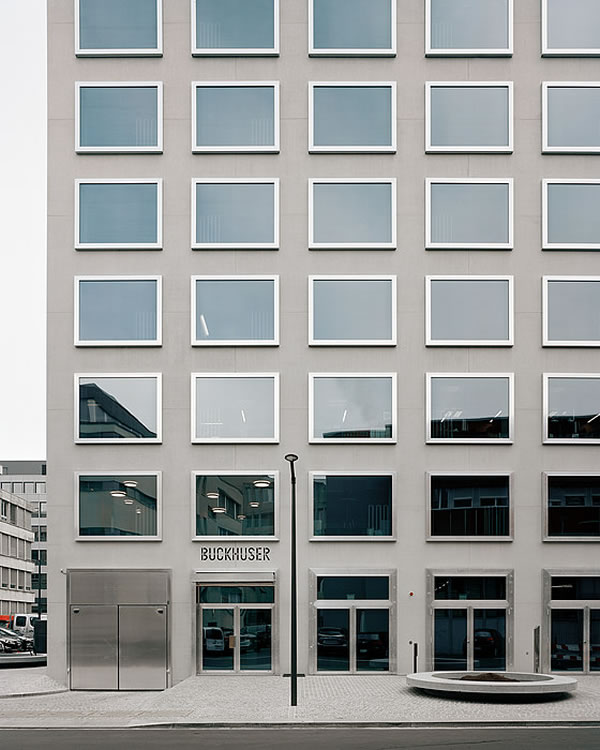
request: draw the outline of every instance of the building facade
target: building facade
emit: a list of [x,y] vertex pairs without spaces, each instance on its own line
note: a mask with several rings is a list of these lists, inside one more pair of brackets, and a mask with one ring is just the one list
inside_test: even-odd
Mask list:
[[[583,0],[227,0],[49,0],[48,461],[51,466],[49,674],[75,688],[162,688],[197,673],[286,673],[290,667],[290,483],[286,452],[297,453],[299,668],[303,673],[411,672],[418,647],[418,668],[599,671],[600,667],[600,473],[597,466],[600,437],[600,226],[597,219],[600,92],[599,12]],[[140,661],[140,642],[153,643],[151,663]]]
[[32,529],[32,506],[23,498],[0,488],[0,619],[7,624],[11,615],[31,612],[35,596],[32,590],[32,576],[34,567],[31,561],[32,544],[34,540]]

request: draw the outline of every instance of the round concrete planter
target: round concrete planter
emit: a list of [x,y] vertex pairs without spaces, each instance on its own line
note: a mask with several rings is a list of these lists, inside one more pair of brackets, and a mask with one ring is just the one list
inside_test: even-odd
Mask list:
[[513,682],[493,681],[473,681],[460,679],[465,675],[478,673],[459,671],[436,671],[432,672],[414,673],[407,676],[407,684],[411,687],[419,688],[431,692],[462,694],[472,696],[479,694],[483,696],[541,696],[556,695],[575,691],[577,687],[577,680],[572,677],[530,673],[504,672],[490,673],[500,675],[518,681]]

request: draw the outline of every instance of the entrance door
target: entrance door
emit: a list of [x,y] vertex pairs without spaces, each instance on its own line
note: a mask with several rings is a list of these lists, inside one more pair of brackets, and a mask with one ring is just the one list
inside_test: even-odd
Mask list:
[[357,606],[347,608],[317,609],[317,671],[368,672],[389,671],[389,609],[365,608]]
[[589,672],[600,671],[600,609],[592,609],[588,607],[568,609],[551,609],[551,649],[550,662],[552,671],[566,671]]
[[167,686],[167,607],[141,605],[122,605],[118,607],[119,617],[119,690],[164,690]]
[[506,610],[465,607],[438,609],[434,610],[434,669],[439,670],[500,671],[506,669]]
[[118,690],[118,626],[117,607],[108,605],[70,606],[70,687],[74,690]]
[[272,671],[272,608],[254,608],[238,605],[225,607],[201,607],[201,656],[199,668],[202,672],[225,672]]

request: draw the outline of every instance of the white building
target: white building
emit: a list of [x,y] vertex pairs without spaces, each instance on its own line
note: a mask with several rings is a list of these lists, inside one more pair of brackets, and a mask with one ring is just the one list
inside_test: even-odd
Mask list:
[[25,499],[0,488],[0,621],[7,623],[10,615],[31,612],[35,596],[32,590],[32,575],[34,567],[31,561],[31,549],[34,538],[31,521],[32,507]]

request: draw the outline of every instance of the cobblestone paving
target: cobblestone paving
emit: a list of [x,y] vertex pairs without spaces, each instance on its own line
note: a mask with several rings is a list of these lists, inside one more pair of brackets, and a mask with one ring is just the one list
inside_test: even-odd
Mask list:
[[46,669],[42,667],[32,668],[8,668],[0,669],[0,698],[8,695],[19,694],[36,694],[50,693],[61,691],[65,691],[66,687],[48,677],[46,673]]

